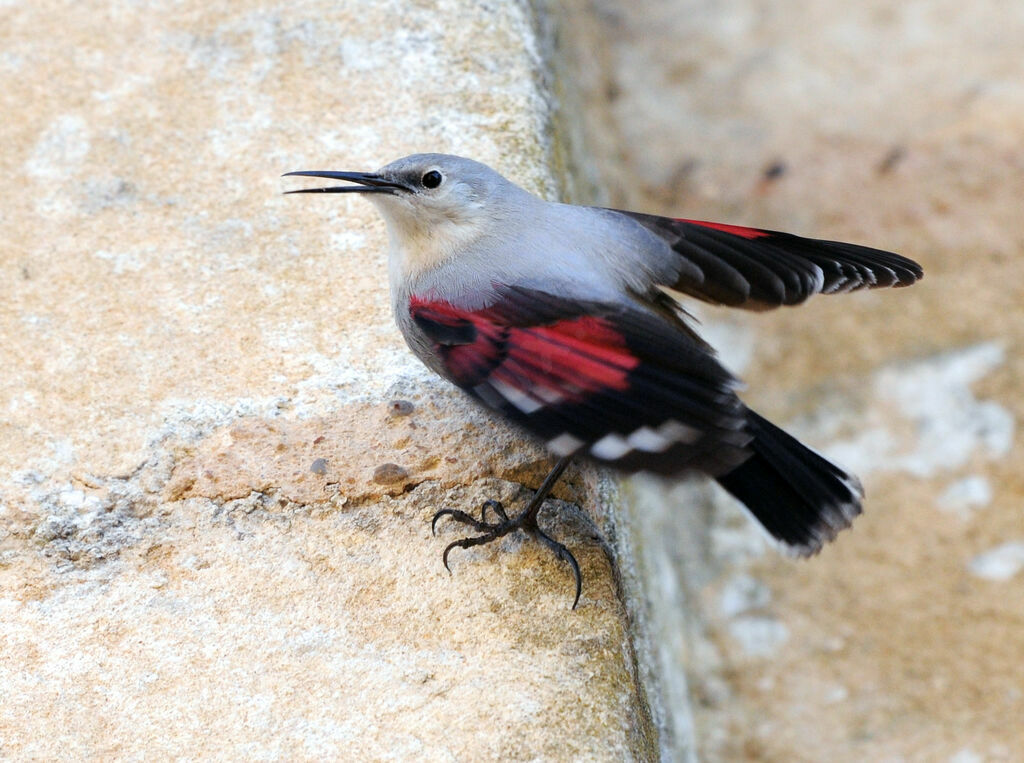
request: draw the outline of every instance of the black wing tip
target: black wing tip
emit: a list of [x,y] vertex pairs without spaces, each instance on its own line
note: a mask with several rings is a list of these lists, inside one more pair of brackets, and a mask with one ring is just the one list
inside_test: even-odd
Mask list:
[[752,411],[748,411],[747,427],[753,436],[750,457],[731,472],[717,477],[718,482],[745,506],[752,515],[790,555],[805,557],[812,556],[851,524],[862,511],[863,489],[859,480]]
[[812,245],[816,245],[842,256],[847,262],[836,260],[839,265],[848,264],[873,270],[878,268],[890,271],[895,280],[889,283],[865,284],[872,286],[891,286],[895,288],[910,285],[924,277],[923,267],[916,261],[903,255],[891,251],[849,242],[821,239],[806,238],[802,240]]
[[835,540],[839,533],[851,527],[855,519],[863,513],[861,502],[858,499],[834,504],[820,508],[818,522],[807,527],[805,539],[795,542],[772,536],[785,555],[806,559],[816,555],[828,544]]
[[894,287],[902,287],[909,286],[924,278],[924,270],[922,266],[915,261],[908,258],[902,257],[903,265],[910,273],[912,277],[905,280],[901,279]]
[[801,304],[815,293],[835,294],[869,288],[900,287],[912,285],[923,278],[923,268],[913,260],[890,251],[853,243],[808,237],[776,230],[703,221],[625,213],[664,239],[691,267],[683,270],[673,288],[709,302],[757,310]]
[[[828,502],[795,495],[789,490],[776,486],[776,492],[762,484],[754,494],[729,481],[727,477],[718,477],[718,482],[740,501],[784,555],[799,558],[809,558],[815,556],[828,544],[835,540],[841,532],[850,528],[856,518],[862,514],[862,493],[852,490],[845,496],[835,495]],[[742,471],[742,466],[735,471]]]

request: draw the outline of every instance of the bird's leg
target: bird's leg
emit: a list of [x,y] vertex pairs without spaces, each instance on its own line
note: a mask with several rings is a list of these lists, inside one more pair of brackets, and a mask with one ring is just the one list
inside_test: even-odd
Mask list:
[[[581,594],[582,580],[578,563],[569,550],[562,544],[556,541],[541,530],[538,523],[540,509],[555,484],[571,461],[571,457],[565,456],[559,460],[545,479],[526,508],[513,518],[509,518],[501,503],[490,499],[482,505],[480,521],[463,511],[452,509],[443,509],[436,512],[432,520],[432,533],[436,528],[437,520],[446,516],[459,523],[468,525],[481,534],[452,542],[445,549],[442,556],[444,565],[448,570],[448,554],[455,548],[469,548],[488,543],[504,536],[517,529],[525,531],[553,551],[557,557],[570,565],[575,579],[575,596],[572,608],[575,609]],[[488,508],[498,517],[494,523],[487,522]]]

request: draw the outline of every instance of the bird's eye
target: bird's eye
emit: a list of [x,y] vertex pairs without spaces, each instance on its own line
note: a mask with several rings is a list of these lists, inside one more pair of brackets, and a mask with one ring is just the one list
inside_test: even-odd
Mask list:
[[421,181],[423,186],[428,189],[433,189],[438,187],[443,181],[443,176],[438,170],[432,170],[425,173],[422,177]]

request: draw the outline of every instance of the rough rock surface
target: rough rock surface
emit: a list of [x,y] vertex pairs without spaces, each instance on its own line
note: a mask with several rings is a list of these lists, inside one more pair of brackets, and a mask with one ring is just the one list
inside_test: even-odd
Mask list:
[[[572,613],[569,572],[542,548],[517,542],[452,555],[452,577],[441,566],[440,551],[457,533],[447,526],[431,539],[427,520],[442,505],[478,506],[486,496],[521,502],[546,469],[547,459],[420,368],[407,352],[388,314],[383,226],[364,199],[281,196],[280,172],[299,169],[370,169],[414,150],[452,151],[480,158],[538,192],[553,195],[548,97],[528,6],[514,3],[349,2],[84,4],[11,0],[0,4],[0,161],[2,167],[0,273],[0,758],[149,757],[419,759],[643,758],[651,750],[624,620],[605,556],[580,512],[565,503],[557,529],[576,549],[587,579],[580,608]],[[558,497],[595,506],[595,477],[575,474]]]
[[[798,309],[752,316],[703,309],[704,328],[750,385],[747,401],[860,473],[867,491],[866,515],[813,561],[787,560],[772,552],[738,509],[713,489],[632,485],[630,533],[654,612],[652,657],[666,729],[685,732],[691,721],[672,698],[693,696],[700,757],[710,760],[912,760],[961,761],[1016,760],[1024,746],[1024,677],[1020,633],[1024,603],[1024,443],[1017,430],[1024,415],[1024,223],[1019,206],[1024,194],[1024,88],[1019,72],[1024,7],[990,0],[968,4],[946,0],[805,3],[794,0],[728,0],[714,3],[578,0],[576,10],[597,20],[574,47],[584,71],[590,144],[599,147],[611,204],[870,243],[906,253],[924,264],[926,279],[909,291],[820,298]],[[690,685],[669,674],[685,665]]]

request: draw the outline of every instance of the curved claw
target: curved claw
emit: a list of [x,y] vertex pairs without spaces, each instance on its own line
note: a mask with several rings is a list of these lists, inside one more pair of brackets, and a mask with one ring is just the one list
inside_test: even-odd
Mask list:
[[501,521],[508,522],[509,518],[504,508],[502,503],[496,500],[491,499],[483,502],[481,509],[481,522],[486,523],[486,516],[488,508],[492,509]]
[[449,552],[455,548],[466,549],[491,542],[498,536],[488,534],[489,535],[467,537],[451,542],[445,549],[442,556],[443,563],[446,569],[451,573],[448,561]]
[[443,564],[446,570],[451,574],[452,574],[449,566],[448,559],[449,554],[451,550],[459,545],[459,541],[455,541],[446,546],[443,552],[442,558]]
[[434,513],[431,524],[432,536],[436,536],[436,524],[438,520],[444,516],[449,515],[454,515],[455,510],[449,509],[441,509]]
[[460,523],[469,525],[478,531],[485,532],[490,531],[492,528],[484,523],[477,520],[473,517],[465,512],[455,509],[443,509],[436,512],[432,520],[432,534],[436,534],[435,530],[437,521],[444,516],[449,516],[455,521]]
[[567,547],[551,538],[539,529],[534,530],[534,535],[545,545],[553,551],[558,558],[568,563],[573,573],[575,581],[575,596],[571,609],[575,610],[580,599],[582,588],[582,576],[578,563],[573,554],[569,551]]

